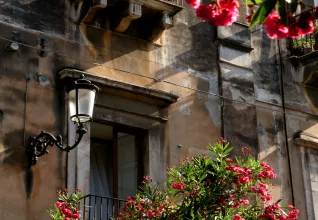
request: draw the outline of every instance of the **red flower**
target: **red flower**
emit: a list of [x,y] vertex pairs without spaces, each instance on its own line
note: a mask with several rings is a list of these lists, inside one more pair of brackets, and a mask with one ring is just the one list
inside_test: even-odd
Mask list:
[[200,5],[201,0],[186,0],[189,5],[194,8],[197,9]]
[[298,211],[298,209],[294,209],[288,213],[287,219],[293,220],[298,218],[299,209]]
[[59,208],[65,207],[66,203],[64,202],[60,202],[58,201],[54,204]]
[[313,22],[315,19],[314,15],[312,13],[308,12],[303,12],[300,16],[298,23],[298,27],[302,30],[302,33],[303,35],[312,33],[314,30],[314,26]]
[[212,17],[213,5],[211,4],[208,5],[204,4],[202,5],[201,5],[197,8],[196,13],[197,17],[201,18],[204,21],[212,19]]
[[246,220],[239,215],[239,214],[235,214],[233,217],[233,220]]
[[72,214],[73,214],[71,210],[67,208],[62,208],[61,211],[66,217],[72,218]]
[[172,188],[180,190],[183,190],[185,188],[184,185],[177,183],[173,184],[172,183]]
[[288,208],[291,209],[295,209],[295,207],[291,205],[288,205]]
[[71,215],[71,218],[76,219],[78,219],[82,216],[78,213],[75,213]]
[[220,0],[218,4],[213,4],[205,5],[207,4],[200,5],[197,9],[197,17],[201,18],[204,21],[209,21],[212,25],[217,26],[226,26],[230,25],[237,20],[239,14],[238,10],[239,4],[237,0]]
[[286,220],[286,216],[284,215],[280,215],[279,220]]
[[[279,16],[277,11],[273,11],[266,19],[264,23],[264,28],[266,29],[268,37],[274,39],[280,39],[288,37],[288,27],[284,26],[281,22],[281,18]],[[261,165],[262,167],[262,163],[263,163],[262,161]]]
[[267,195],[266,198],[267,202],[268,201],[272,200],[272,196],[271,195]]
[[229,163],[233,162],[234,161],[230,158],[226,158],[226,162]]
[[150,210],[148,210],[147,213],[146,213],[149,218],[153,218],[155,216],[155,212],[154,212]]
[[293,23],[291,23],[288,28],[289,28],[289,35],[287,35],[291,38],[296,38],[302,35],[303,35],[302,30],[303,29],[299,28],[297,23],[295,22]]
[[251,180],[252,179],[248,176],[241,176],[240,178],[239,176],[239,181],[241,184],[245,184],[250,182]]

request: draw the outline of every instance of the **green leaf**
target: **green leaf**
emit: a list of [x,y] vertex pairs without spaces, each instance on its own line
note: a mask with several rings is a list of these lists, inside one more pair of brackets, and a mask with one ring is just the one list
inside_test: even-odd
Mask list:
[[294,13],[296,12],[298,4],[298,0],[291,0],[291,2],[290,5],[291,3],[290,9],[291,7],[291,12]]
[[277,0],[265,0],[258,8],[252,17],[251,22],[249,26],[250,28],[254,27],[256,23],[261,24],[264,22],[267,17],[272,11],[274,9],[277,2]]
[[232,151],[233,148],[228,148],[228,149],[224,151],[224,155],[226,155],[231,151]]
[[288,21],[287,16],[286,7],[285,0],[278,0],[278,9],[280,17],[281,17],[282,23],[283,24],[286,26],[288,25]]
[[257,22],[258,24],[258,18],[259,20],[260,13],[263,7],[263,4],[259,6],[256,11],[253,15],[251,19],[251,24],[250,22],[249,28],[250,28],[254,27]]
[[261,0],[248,0],[246,3],[246,5],[257,4],[261,3],[263,1]]

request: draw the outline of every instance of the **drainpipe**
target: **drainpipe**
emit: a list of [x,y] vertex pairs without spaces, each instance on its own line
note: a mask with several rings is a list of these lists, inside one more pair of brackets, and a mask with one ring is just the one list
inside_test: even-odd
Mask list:
[[278,62],[280,75],[280,80],[281,94],[282,106],[283,110],[284,132],[286,147],[287,152],[288,168],[290,182],[292,199],[292,205],[295,205],[294,199],[294,193],[292,176],[291,167],[291,161],[289,152],[289,148],[287,130],[287,124],[286,115],[285,111],[286,111],[285,105],[284,92],[284,79],[283,75],[284,71],[283,61],[281,51],[281,47],[280,42],[281,41],[277,40],[278,53],[279,57],[277,58],[279,58]]
[[[218,88],[219,96],[223,96],[222,78],[222,74],[220,60],[220,43],[218,39],[218,30],[216,26],[215,29],[214,27],[215,32],[214,36],[217,44],[216,57],[217,62],[218,80]],[[224,128],[224,113],[223,115],[224,109],[224,101],[221,97],[220,99],[221,103],[220,108],[221,121],[220,126],[221,132],[221,136],[225,138],[224,135],[225,135]]]

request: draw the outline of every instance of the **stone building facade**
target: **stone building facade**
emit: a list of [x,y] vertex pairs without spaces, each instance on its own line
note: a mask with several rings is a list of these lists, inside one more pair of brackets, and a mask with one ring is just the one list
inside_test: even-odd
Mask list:
[[[188,154],[194,156],[206,152],[206,146],[223,136],[233,143],[233,154],[238,154],[240,147],[251,146],[255,156],[272,164],[278,175],[273,193],[276,198],[283,198],[285,203],[297,205],[301,212],[300,219],[318,219],[318,127],[317,123],[318,89],[318,53],[314,52],[300,56],[291,56],[288,40],[280,42],[268,39],[262,26],[250,30],[244,22],[238,22],[229,27],[216,28],[197,19],[193,10],[180,0],[58,0],[0,0],[0,176],[0,220],[49,219],[46,211],[55,198],[55,191],[65,187],[72,189],[79,187],[86,193],[115,197],[123,197],[133,190],[142,175],[149,174],[160,185],[164,184],[166,167],[177,164],[180,159]],[[40,158],[37,164],[29,170],[26,165],[25,146],[30,135],[36,135],[42,130],[63,135],[65,144],[72,144],[75,139],[75,126],[69,121],[64,86],[64,78],[78,77],[82,74],[102,89],[97,97],[94,113],[94,122],[88,125],[89,132],[77,148],[67,154],[55,148],[50,148],[50,154]],[[125,186],[127,180],[134,180],[135,185]],[[12,49],[12,43],[18,43],[19,50]]]

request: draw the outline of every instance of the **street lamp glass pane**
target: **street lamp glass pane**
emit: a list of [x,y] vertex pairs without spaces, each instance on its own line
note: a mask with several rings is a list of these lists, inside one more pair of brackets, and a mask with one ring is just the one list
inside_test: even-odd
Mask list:
[[87,89],[78,89],[78,115],[76,115],[76,101],[75,103],[76,97],[76,90],[71,90],[69,93],[69,109],[71,120],[75,122],[79,122],[84,123],[90,121],[92,117],[95,98],[95,91]]

